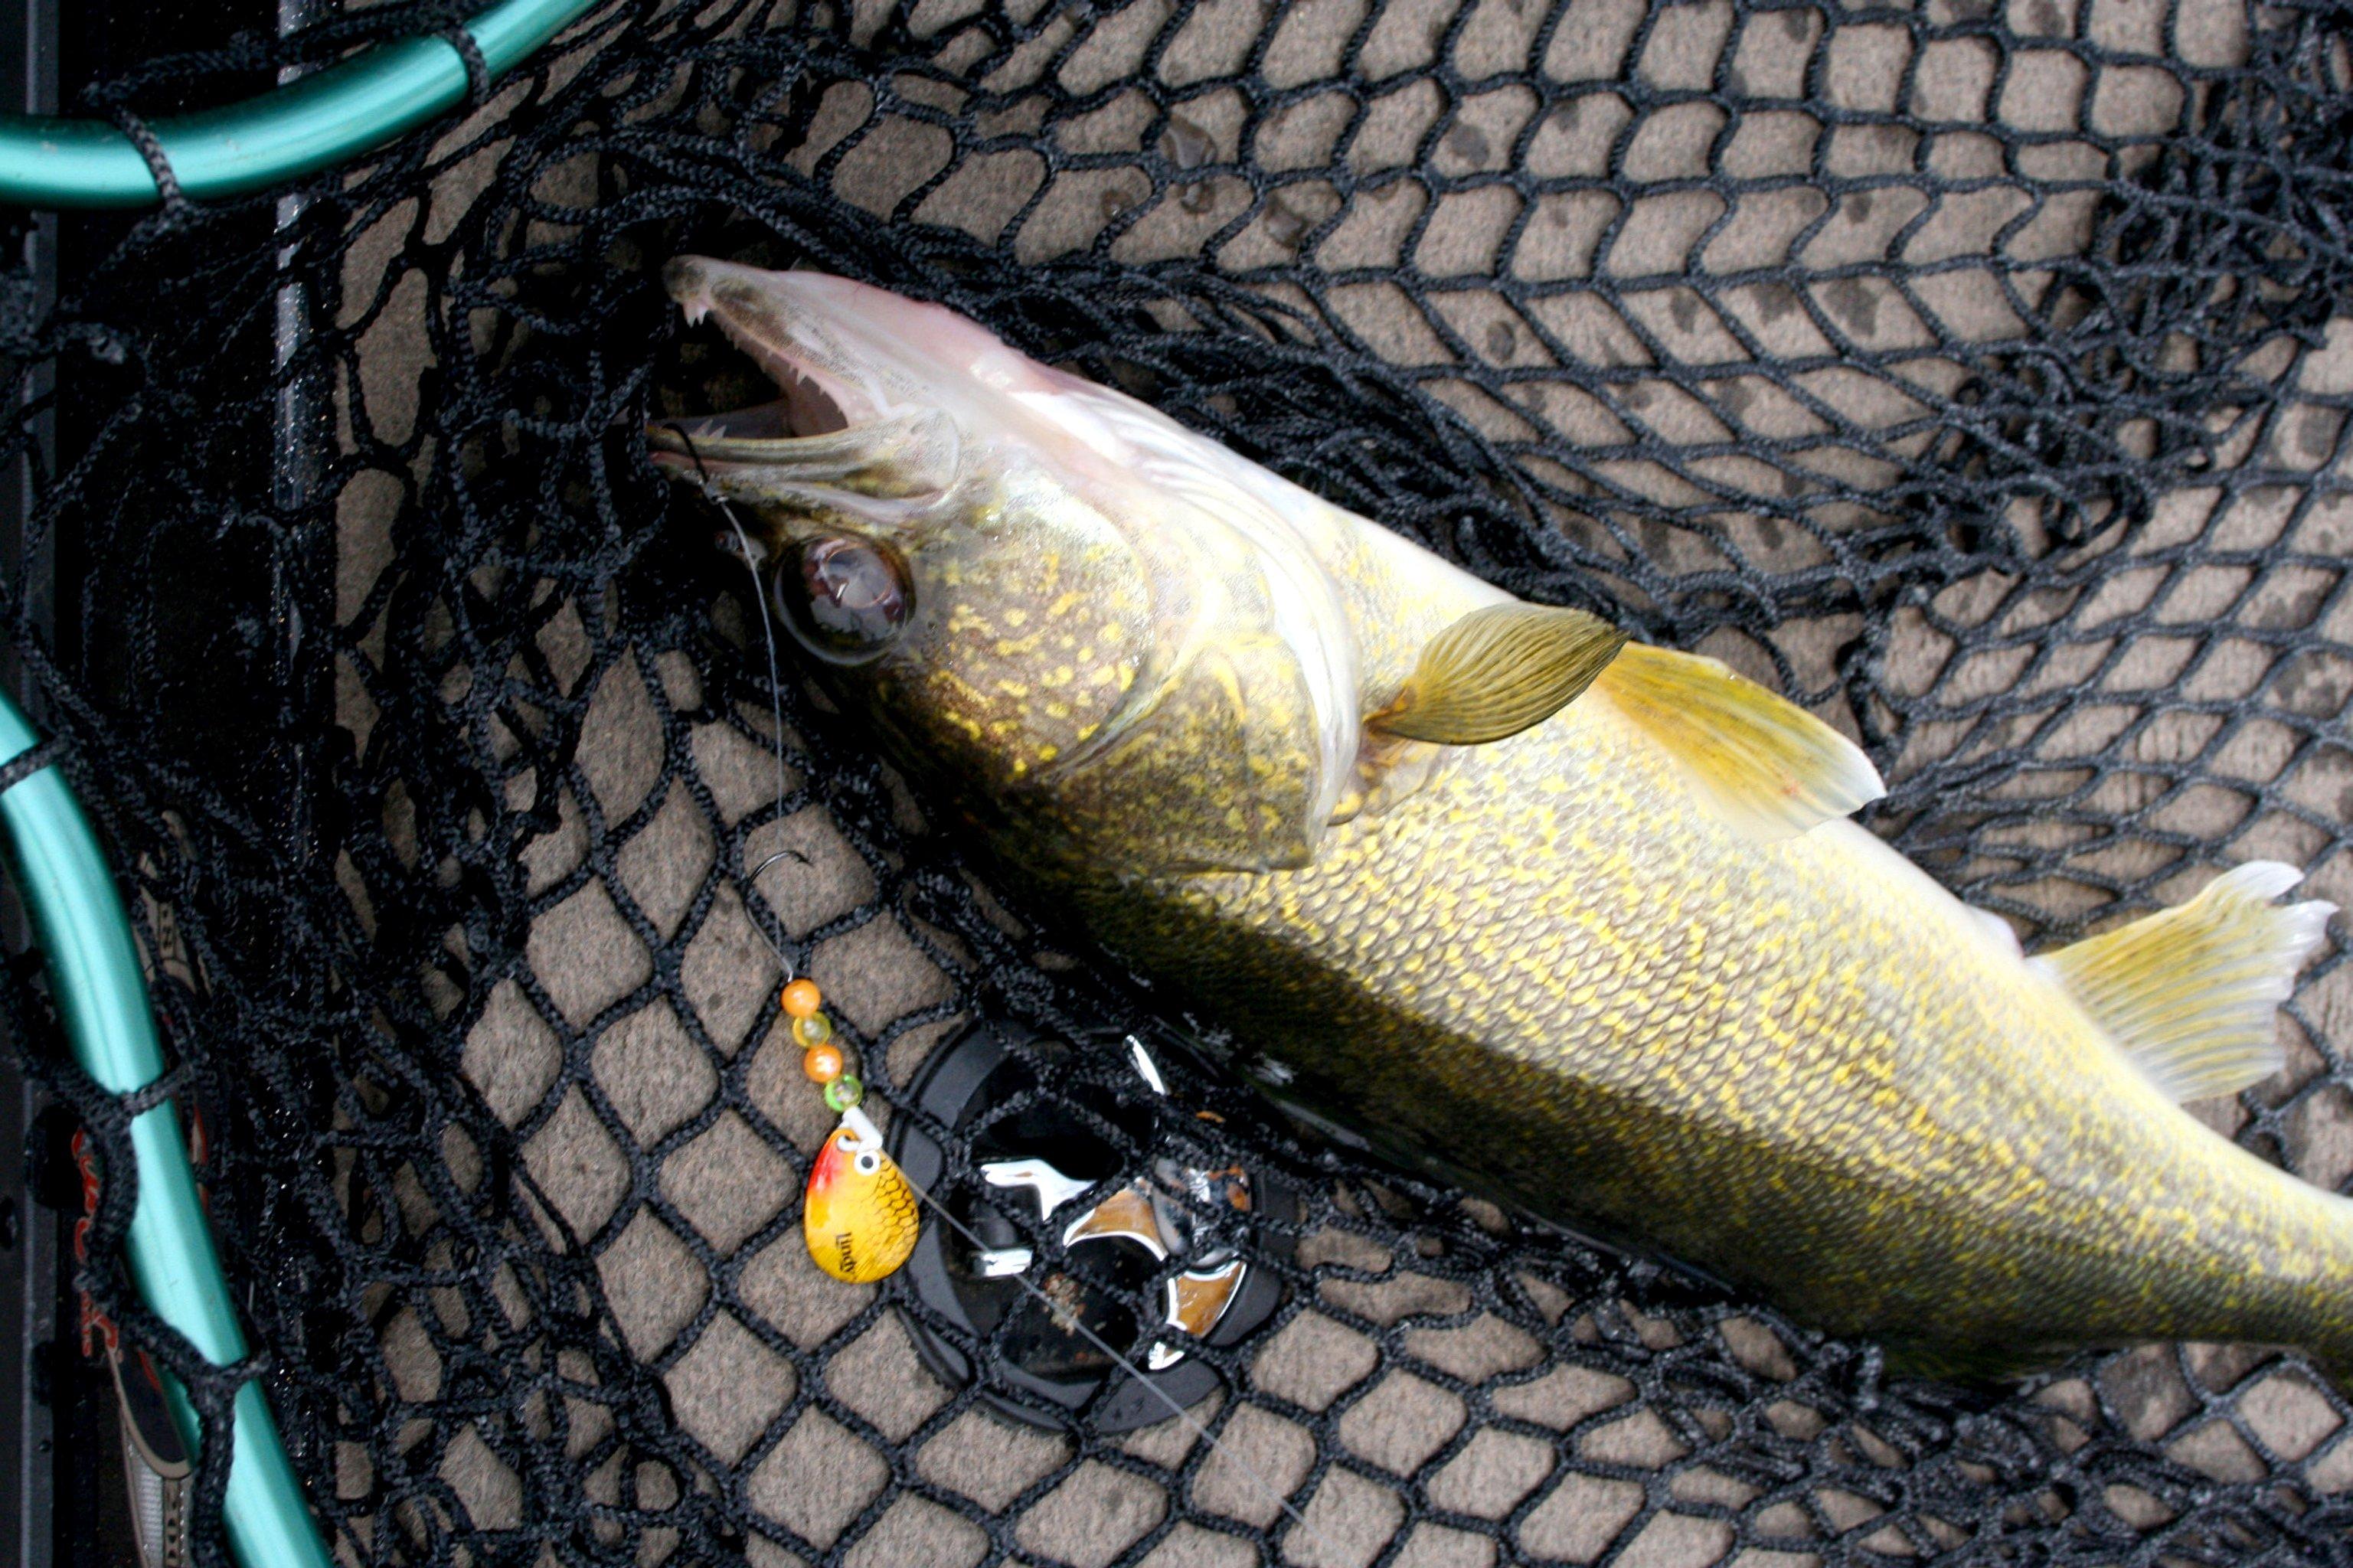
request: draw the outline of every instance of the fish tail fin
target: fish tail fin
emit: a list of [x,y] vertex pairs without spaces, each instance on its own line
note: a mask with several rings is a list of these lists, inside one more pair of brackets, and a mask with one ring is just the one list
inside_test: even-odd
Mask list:
[[2292,993],[2295,975],[2322,940],[2336,907],[2317,900],[2282,906],[2273,901],[2303,879],[2296,868],[2276,862],[2254,860],[2219,877],[2189,901],[2034,960],[2084,1008],[2141,1071],[2177,1101],[2238,1092],[2277,1070],[2284,1059],[2277,1038],[2276,1009]]

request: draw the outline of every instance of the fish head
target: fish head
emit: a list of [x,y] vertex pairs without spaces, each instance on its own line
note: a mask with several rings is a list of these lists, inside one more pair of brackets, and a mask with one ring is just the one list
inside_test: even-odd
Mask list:
[[649,426],[655,463],[724,504],[763,583],[768,608],[842,706],[865,717],[893,760],[1013,858],[1099,879],[1299,864],[1311,853],[1356,754],[1358,731],[1353,640],[1312,542],[1261,492],[1277,481],[1126,396],[1030,360],[958,313],[822,273],[781,273],[690,256],[670,262],[664,281],[691,321],[712,321],[774,380],[782,395],[760,407]]

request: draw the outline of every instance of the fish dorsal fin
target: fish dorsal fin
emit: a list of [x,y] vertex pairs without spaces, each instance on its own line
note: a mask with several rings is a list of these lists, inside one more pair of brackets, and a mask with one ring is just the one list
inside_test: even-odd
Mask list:
[[1827,819],[1845,816],[1886,793],[1879,773],[1860,748],[1813,715],[1705,657],[1630,643],[1609,669],[1601,688],[1622,712],[1672,755],[1697,797],[1737,832],[1760,841],[1797,836]]
[[2276,1072],[2284,1059],[2277,1040],[2275,1010],[2292,993],[2295,976],[2321,940],[2336,907],[2317,900],[2281,906],[2271,901],[2301,880],[2301,873],[2285,864],[2255,860],[2219,877],[2189,901],[2033,960],[2054,977],[2159,1089],[2179,1101],[2234,1093]]
[[1449,745],[1472,745],[1505,739],[1544,721],[1582,694],[1624,647],[1626,635],[1594,616],[1572,609],[1514,602],[1482,607],[1452,623],[1428,644],[1395,701],[1366,721],[1367,728],[1389,736]]

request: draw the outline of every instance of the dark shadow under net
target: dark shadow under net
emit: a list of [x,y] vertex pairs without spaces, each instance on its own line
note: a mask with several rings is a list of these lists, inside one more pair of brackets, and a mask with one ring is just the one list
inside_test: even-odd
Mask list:
[[[2060,5],[1569,6],[1122,5],[703,10],[649,3],[602,13],[459,128],[311,185],[275,235],[268,201],[165,210],[66,279],[53,317],[6,319],[11,356],[60,385],[56,460],[36,451],[34,531],[69,571],[55,636],[12,583],[11,640],[142,907],[180,1089],[206,1113],[213,1213],[261,1353],[231,1374],[203,1370],[102,1262],[85,1285],[220,1418],[237,1374],[263,1376],[313,1502],[348,1556],[377,1562],[894,1561],[921,1499],[950,1561],[1059,1560],[1029,1525],[1110,1472],[1164,1489],[1164,1505],[1085,1560],[1134,1561],[1202,1532],[1322,1562],[1324,1544],[1212,1507],[1203,1448],[1069,1434],[1059,1458],[993,1508],[938,1480],[919,1456],[972,1408],[969,1390],[886,1432],[826,1368],[907,1301],[890,1289],[807,1341],[746,1304],[748,1260],[797,1240],[803,1152],[751,1080],[775,1008],[719,1025],[697,1006],[696,934],[741,892],[762,829],[818,805],[871,876],[871,897],[793,931],[755,895],[752,917],[801,952],[889,925],[954,979],[852,1040],[886,1102],[943,1019],[1010,1015],[1055,1030],[1145,1018],[1150,996],[1010,934],[849,731],[786,680],[794,788],[739,812],[703,773],[699,735],[766,746],[767,681],[706,516],[642,462],[639,422],[752,388],[684,346],[651,275],[679,249],[816,265],[950,304],[1535,598],[1604,606],[1651,639],[1721,652],[1857,728],[1895,785],[1867,820],[1965,895],[2047,941],[2179,895],[2185,873],[2267,853],[2346,874],[2344,410],[2328,329],[2353,273],[2343,6],[2268,8],[2212,50],[2164,0],[2071,13]],[[1342,1152],[1267,1132],[1243,1152],[1306,1194],[1291,1296],[1269,1332],[1312,1316],[1378,1357],[1319,1403],[1255,1380],[1252,1344],[1214,1354],[1235,1393],[1204,1412],[1229,1438],[1264,1417],[1309,1439],[1271,1472],[1356,1561],[1577,1561],[1682,1543],[1692,1560],[2137,1563],[2346,1561],[2347,1400],[2290,1358],[2166,1349],[2094,1359],[2013,1392],[1891,1383],[1870,1353],[1495,1216]],[[2306,976],[2289,1075],[2241,1098],[2236,1136],[2332,1183],[2348,1069],[2323,1009],[2336,953]],[[642,1142],[591,1063],[607,1022],[666,998],[713,1087],[681,1123]],[[790,1371],[772,1417],[724,1456],[677,1422],[663,1379],[724,1316]],[[662,1173],[721,1121],[750,1130],[781,1195],[755,1233],[714,1245]],[[797,1529],[755,1478],[815,1411],[875,1456],[871,1493],[844,1518]],[[657,1349],[633,1344],[599,1266],[650,1215],[709,1289]],[[638,957],[584,1023],[533,931],[595,883]],[[643,681],[660,766],[626,810],[601,806],[590,697],[615,672]],[[108,1175],[124,1172],[126,1111],[59,1061],[37,988],[1,991],[31,1066],[91,1127]],[[626,1175],[576,1232],[530,1151],[553,1121],[586,1114]],[[554,1065],[517,1103],[494,1108],[463,1054],[489,1011],[519,995]],[[679,800],[715,852],[660,919],[630,896],[628,850]],[[1348,1414],[1407,1373],[1464,1413],[1426,1453],[1382,1458]],[[275,48],[157,67],[100,95],[152,114]],[[1481,1444],[1537,1458],[1474,1511],[1448,1468]],[[1564,1368],[1631,1391],[1567,1426],[1543,1416]],[[1447,1333],[1484,1321],[1517,1334],[1508,1365],[1448,1356]],[[341,20],[307,51],[436,19],[406,10]],[[1646,1461],[1595,1439],[1641,1409],[1666,1436]],[[199,1560],[217,1564],[218,1445],[202,1468]],[[92,1242],[111,1258],[130,1196],[113,1179]],[[289,300],[308,331],[282,365],[271,348]]]

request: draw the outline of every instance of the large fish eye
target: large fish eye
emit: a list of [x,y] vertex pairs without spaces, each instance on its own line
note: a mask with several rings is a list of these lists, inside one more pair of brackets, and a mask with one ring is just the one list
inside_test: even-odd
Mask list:
[[913,587],[902,560],[886,547],[854,536],[828,534],[787,547],[773,582],[776,605],[797,639],[816,657],[836,664],[856,664],[878,655],[905,625],[913,611]]

